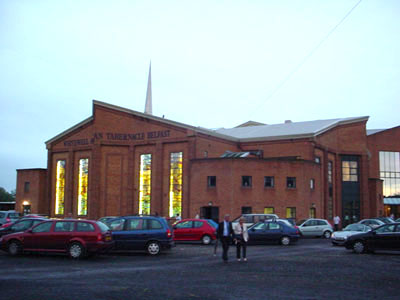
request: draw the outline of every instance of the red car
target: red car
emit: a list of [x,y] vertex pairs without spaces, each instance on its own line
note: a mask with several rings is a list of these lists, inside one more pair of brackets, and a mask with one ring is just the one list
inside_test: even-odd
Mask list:
[[92,253],[103,252],[113,248],[114,244],[111,233],[107,225],[100,222],[88,220],[81,220],[68,219],[64,220],[51,220],[42,222],[23,232],[15,233],[6,235],[0,238],[0,249],[6,251],[11,255],[17,255],[25,251],[34,252],[53,252],[66,253],[73,258],[80,258]]
[[174,241],[200,241],[204,244],[209,244],[216,239],[216,231],[218,224],[212,220],[208,219],[184,219],[173,225],[174,231]]

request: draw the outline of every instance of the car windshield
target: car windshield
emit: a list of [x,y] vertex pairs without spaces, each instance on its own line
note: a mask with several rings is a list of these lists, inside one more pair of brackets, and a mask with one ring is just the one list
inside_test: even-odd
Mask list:
[[9,216],[10,219],[18,219],[19,217],[19,213],[10,213]]
[[211,226],[215,228],[219,227],[218,226],[218,225],[215,221],[211,219],[207,219],[207,223]]
[[300,225],[306,221],[305,219],[301,220],[296,223],[296,225]]
[[364,231],[364,225],[360,224],[351,224],[347,226],[342,230],[345,231]]

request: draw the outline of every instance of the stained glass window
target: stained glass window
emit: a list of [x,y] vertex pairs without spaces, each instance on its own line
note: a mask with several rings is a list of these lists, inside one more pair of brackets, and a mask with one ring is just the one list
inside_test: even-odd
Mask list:
[[65,186],[65,179],[66,161],[64,160],[59,160],[57,161],[56,172],[56,182],[55,209],[55,213],[56,215],[60,215],[64,214],[64,208]]
[[182,205],[182,191],[183,183],[182,185],[183,165],[183,152],[170,153],[170,191],[169,216],[172,217],[176,216],[177,214],[181,215]]
[[79,160],[79,178],[78,185],[79,183],[78,190],[78,215],[87,215],[88,187],[88,174],[89,160],[88,158],[84,158]]
[[151,194],[151,162],[152,154],[142,154],[140,157],[140,162],[139,185],[139,214],[150,214]]

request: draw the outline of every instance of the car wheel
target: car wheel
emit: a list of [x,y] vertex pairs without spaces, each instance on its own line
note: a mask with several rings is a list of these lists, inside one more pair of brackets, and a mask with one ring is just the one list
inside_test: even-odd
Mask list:
[[70,257],[74,259],[78,259],[84,257],[85,255],[85,248],[81,245],[83,244],[77,243],[72,243],[69,247],[68,252]]
[[331,232],[329,231],[325,231],[323,234],[323,236],[327,239],[329,239],[331,236]]
[[290,243],[290,238],[287,236],[283,236],[280,241],[281,244],[285,246],[289,245]]
[[19,241],[10,241],[8,245],[8,253],[13,256],[19,255],[20,254],[22,249],[21,244]]
[[149,242],[147,245],[147,252],[151,255],[156,255],[160,253],[161,247],[160,249],[160,244],[158,242],[152,241],[154,242]]
[[365,244],[361,241],[355,241],[353,245],[353,251],[356,253],[360,254],[364,252],[365,250]]
[[202,242],[205,246],[206,245],[210,244],[212,240],[210,236],[208,235],[204,235],[202,238]]

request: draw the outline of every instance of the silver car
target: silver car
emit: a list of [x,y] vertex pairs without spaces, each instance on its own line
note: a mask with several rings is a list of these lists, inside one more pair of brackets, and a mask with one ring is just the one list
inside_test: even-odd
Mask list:
[[370,231],[373,229],[369,226],[367,226],[362,224],[354,223],[356,224],[351,224],[347,226],[341,231],[334,231],[331,237],[331,241],[333,245],[344,245],[348,237],[352,235]]
[[20,218],[20,213],[19,213],[15,211],[11,210],[9,211],[0,211],[0,226],[7,223],[14,222]]
[[384,222],[378,219],[364,219],[362,220],[357,223],[361,224],[371,227],[371,228],[375,228],[385,224]]
[[328,239],[330,238],[333,231],[332,225],[326,220],[324,219],[308,219],[306,220],[302,220],[297,222],[296,224],[298,228],[303,236],[322,236]]

